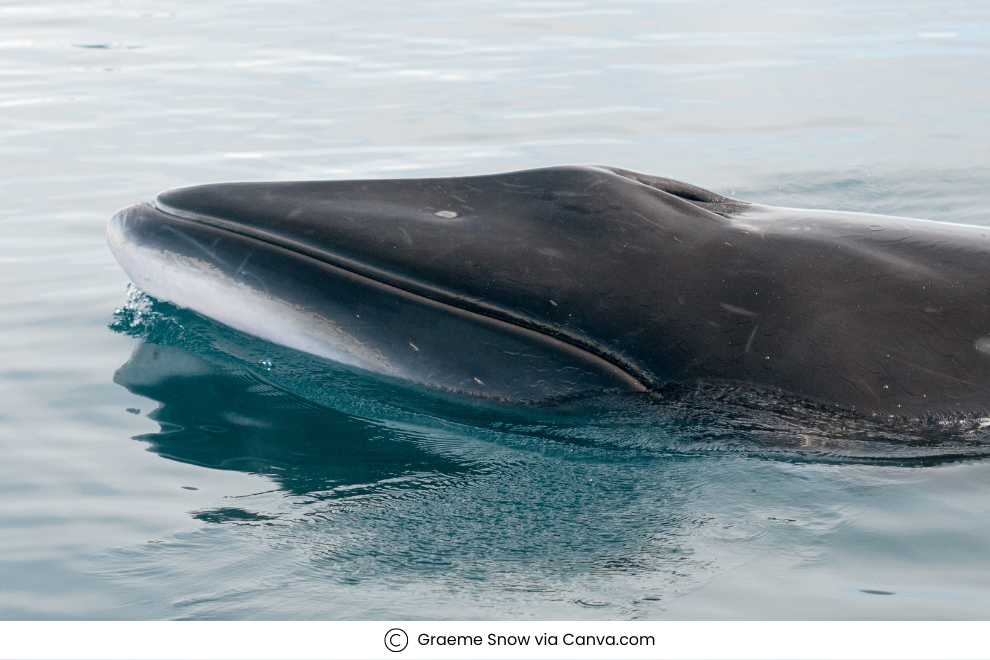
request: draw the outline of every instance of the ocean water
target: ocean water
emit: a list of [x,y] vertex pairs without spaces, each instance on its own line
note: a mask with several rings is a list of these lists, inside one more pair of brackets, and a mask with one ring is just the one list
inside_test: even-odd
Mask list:
[[864,423],[790,401],[710,388],[669,397],[602,395],[521,407],[447,395],[380,379],[243,335],[133,290],[104,243],[104,225],[116,210],[170,187],[220,181],[408,177],[487,173],[566,163],[608,164],[678,179],[744,200],[786,206],[841,209],[989,225],[990,6],[985,3],[851,2],[442,2],[41,1],[0,3],[0,618],[87,619],[339,619],[988,618],[990,602],[990,444],[979,420],[950,429]]

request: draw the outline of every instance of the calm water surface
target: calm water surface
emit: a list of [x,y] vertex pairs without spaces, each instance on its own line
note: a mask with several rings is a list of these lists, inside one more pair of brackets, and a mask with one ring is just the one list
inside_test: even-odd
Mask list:
[[988,618],[990,605],[990,445],[978,422],[951,430],[871,425],[732,391],[687,392],[678,397],[606,396],[514,407],[436,394],[377,379],[237,333],[133,291],[104,243],[103,228],[113,211],[170,187],[217,181],[459,175],[579,162],[616,165],[682,180],[745,200],[788,206],[863,211],[989,225],[990,5],[898,2],[781,3],[576,2],[103,2],[45,3],[0,3],[0,618]]

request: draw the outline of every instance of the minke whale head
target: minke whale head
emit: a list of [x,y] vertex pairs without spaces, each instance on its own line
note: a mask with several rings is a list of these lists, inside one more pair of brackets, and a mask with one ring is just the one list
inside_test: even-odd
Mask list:
[[916,417],[990,413],[990,243],[987,228],[862,214],[776,208],[736,201],[684,183],[608,167],[568,166],[486,176],[427,179],[217,184],[165,191],[153,202],[124,208],[109,221],[108,243],[127,275],[147,293],[267,340],[367,370],[444,389],[500,398],[529,400],[605,389],[640,390],[718,382],[778,391],[869,414]]

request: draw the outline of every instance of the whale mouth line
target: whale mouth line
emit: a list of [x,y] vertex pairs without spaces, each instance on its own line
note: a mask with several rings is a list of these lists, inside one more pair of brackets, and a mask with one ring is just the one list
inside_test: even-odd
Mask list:
[[247,238],[290,251],[392,288],[470,313],[476,314],[535,332],[569,345],[608,363],[645,390],[660,390],[664,386],[644,368],[637,365],[624,356],[608,350],[599,343],[553,326],[539,320],[479,299],[458,294],[445,288],[433,285],[379,268],[325,249],[317,248],[277,233],[258,229],[219,217],[176,208],[157,199],[148,206],[165,215]]

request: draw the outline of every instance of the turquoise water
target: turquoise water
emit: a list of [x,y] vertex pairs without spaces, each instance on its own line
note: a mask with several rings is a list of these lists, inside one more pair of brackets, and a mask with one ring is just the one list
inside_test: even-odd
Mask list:
[[516,407],[442,395],[373,377],[248,337],[131,290],[103,240],[104,225],[114,211],[170,187],[215,181],[459,175],[579,162],[605,163],[678,179],[742,199],[786,206],[864,211],[988,225],[990,6],[916,3],[613,3],[132,2],[0,4],[0,618],[987,618],[990,607],[990,444],[978,421],[950,429],[872,426],[794,403],[711,389],[664,398],[610,395]]

